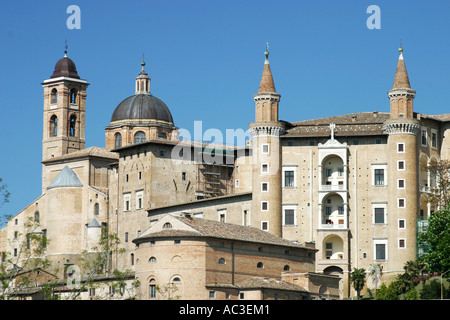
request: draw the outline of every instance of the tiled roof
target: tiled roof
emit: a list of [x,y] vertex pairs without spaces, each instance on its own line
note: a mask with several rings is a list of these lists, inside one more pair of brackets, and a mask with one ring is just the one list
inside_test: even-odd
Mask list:
[[385,120],[389,119],[390,115],[389,113],[374,112],[361,112],[359,113],[355,113],[329,117],[302,121],[289,123],[286,129],[286,133],[281,137],[298,137],[302,136],[307,137],[323,137],[330,136],[330,131],[329,124],[332,123],[336,124],[335,132],[335,136],[375,135],[383,135],[382,127]]
[[225,288],[231,288],[243,290],[248,289],[246,290],[253,289],[265,289],[284,290],[289,291],[310,292],[303,287],[281,280],[272,278],[256,277],[250,277],[234,285],[230,284],[213,283],[206,285],[206,287]]
[[292,242],[265,231],[252,227],[220,222],[201,218],[192,218],[188,217],[172,216],[175,219],[179,220],[190,228],[190,230],[183,230],[175,228],[171,229],[162,229],[152,231],[152,226],[133,242],[144,242],[150,238],[190,237],[198,237],[224,239],[273,245],[280,246],[284,246],[300,248],[306,248],[310,250],[314,250],[316,249]]
[[81,150],[69,153],[62,156],[49,159],[43,162],[48,162],[60,160],[61,160],[84,157],[88,156],[114,159],[118,159],[119,157],[117,153],[111,152],[104,148],[103,148],[95,146],[87,148]]

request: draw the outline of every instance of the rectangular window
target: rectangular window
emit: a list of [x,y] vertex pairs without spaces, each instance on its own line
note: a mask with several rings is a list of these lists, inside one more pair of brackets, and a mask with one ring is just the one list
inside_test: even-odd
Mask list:
[[261,204],[261,210],[264,211],[268,211],[268,205],[269,205],[267,201],[262,201]]
[[404,248],[406,247],[405,243],[405,239],[399,239],[398,246],[400,248]]
[[186,179],[186,172],[182,172],[182,181],[185,181]]
[[285,187],[294,187],[294,171],[288,170],[290,171],[285,171]]
[[432,148],[437,148],[437,133],[436,131],[432,129],[431,134],[431,138]]
[[404,208],[405,206],[405,200],[404,198],[400,198],[399,200],[398,198],[398,208]]
[[398,170],[405,170],[405,163],[402,159],[401,161],[398,161]]
[[268,192],[269,190],[269,184],[267,182],[263,182],[262,184],[261,182],[261,191],[264,192]]
[[421,142],[422,146],[427,146],[427,133],[426,129],[422,129],[421,132]]
[[285,215],[285,225],[294,225],[294,223],[295,211],[292,209],[287,209],[284,211]]
[[235,187],[238,188],[239,188],[239,179],[236,179],[235,182]]
[[267,173],[268,171],[268,164],[262,164],[261,168],[261,172],[263,173]]
[[268,222],[266,221],[262,221],[261,224],[261,229],[264,231],[268,231]]
[[142,209],[143,207],[143,193],[144,195],[143,191],[137,191],[136,194],[136,209]]
[[401,229],[405,229],[405,220],[403,219],[399,219],[398,222],[398,228]]
[[374,212],[375,216],[375,218],[374,220],[376,224],[384,224],[384,208],[375,208]]
[[375,244],[376,254],[376,260],[385,260],[386,258],[386,244],[382,243],[377,243],[379,244]]
[[130,193],[127,193],[123,194],[123,210],[125,211],[129,211],[130,209],[131,194]]
[[332,176],[332,169],[326,169],[326,176],[327,178]]
[[375,180],[374,182],[376,186],[384,185],[384,169],[375,169]]
[[149,292],[149,298],[153,299],[156,298],[156,285],[152,285],[154,284],[150,285]]
[[338,175],[339,177],[343,177],[344,173],[344,169],[343,168],[339,168],[338,171]]
[[209,298],[211,299],[215,299],[215,291],[209,291]]
[[404,147],[404,143],[398,143],[397,146],[397,151],[398,153],[402,153],[405,152]]
[[404,189],[405,187],[405,180],[403,179],[399,179],[398,182],[398,189]]
[[128,242],[128,232],[126,232],[125,235],[125,242]]
[[263,144],[262,147],[262,154],[268,154],[269,152],[269,144]]
[[226,213],[227,213],[226,209],[221,209],[217,210],[219,222],[225,222],[226,220]]
[[328,206],[326,207],[325,208],[325,214],[327,215],[331,215],[332,211],[332,208]]
[[344,207],[343,206],[339,206],[338,209],[338,213],[339,215],[343,215],[344,213]]

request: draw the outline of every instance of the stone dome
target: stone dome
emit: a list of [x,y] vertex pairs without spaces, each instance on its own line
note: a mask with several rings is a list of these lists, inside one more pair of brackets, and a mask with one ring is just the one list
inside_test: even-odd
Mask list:
[[54,71],[51,77],[49,78],[68,77],[77,79],[81,79],[80,78],[77,72],[75,64],[71,59],[66,56],[65,56],[56,63]]
[[141,120],[144,122],[157,120],[173,124],[173,119],[169,109],[165,103],[156,97],[148,93],[139,93],[124,99],[115,109],[111,118],[111,122],[126,120]]

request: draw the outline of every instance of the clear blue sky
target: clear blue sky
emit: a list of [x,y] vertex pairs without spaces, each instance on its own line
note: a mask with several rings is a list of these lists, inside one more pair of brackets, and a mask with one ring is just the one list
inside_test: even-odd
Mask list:
[[[280,115],[281,120],[296,121],[363,111],[389,111],[389,103],[386,92],[392,87],[400,39],[405,49],[404,54],[412,87],[416,90],[415,111],[432,114],[449,113],[450,65],[449,61],[450,1],[381,1],[377,0],[319,1],[211,0],[105,1],[101,0],[77,1],[3,1],[0,6],[0,134],[1,140],[0,175],[11,191],[10,202],[0,209],[0,214],[16,214],[41,194],[41,157],[43,93],[41,83],[52,74],[55,64],[63,55],[65,39],[69,46],[69,57],[75,61],[79,75],[90,83],[87,100],[86,147],[97,146],[104,147],[104,131],[116,106],[124,99],[134,93],[134,79],[139,71],[143,52],[147,63],[146,69],[152,79],[151,92],[168,105],[178,127],[192,130],[194,121],[202,119],[204,131],[209,128],[246,130],[254,118],[253,96],[257,91],[263,67],[265,44],[269,41],[271,66],[277,91],[281,94]],[[77,4],[81,10],[81,30],[69,30],[66,25],[68,5]],[[378,5],[381,10],[381,29],[367,29],[366,22],[371,15],[365,12],[369,5]]]

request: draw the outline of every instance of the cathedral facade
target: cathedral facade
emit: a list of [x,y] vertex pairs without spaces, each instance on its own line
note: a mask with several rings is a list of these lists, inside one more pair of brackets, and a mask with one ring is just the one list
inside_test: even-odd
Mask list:
[[418,225],[438,209],[432,200],[438,184],[431,168],[442,159],[449,159],[450,114],[430,115],[414,111],[413,102],[416,92],[411,88],[401,47],[393,84],[388,93],[390,112],[362,112],[318,119],[289,122],[278,119],[281,96],[276,90],[267,50],[258,92],[253,96],[255,103],[255,120],[248,125],[252,139],[247,145],[239,147],[222,146],[181,140],[171,112],[164,102],[150,93],[151,81],[143,62],[135,83],[135,93],[118,104],[105,131],[105,148],[95,147],[85,148],[85,120],[89,109],[85,98],[89,83],[79,77],[75,64],[67,55],[57,62],[53,75],[42,83],[44,94],[43,126],[42,195],[10,220],[0,232],[0,253],[16,257],[21,234],[26,234],[25,220],[39,221],[39,232],[51,239],[45,254],[60,271],[79,263],[81,252],[93,250],[105,230],[118,236],[125,250],[124,254],[110,254],[110,269],[131,270],[142,284],[140,294],[141,299],[157,299],[156,287],[169,283],[176,284],[182,299],[265,299],[282,297],[288,299],[345,298],[353,295],[349,280],[351,270],[379,265],[383,266],[383,281],[388,281],[402,271],[406,261],[415,259],[420,253],[416,242]]

